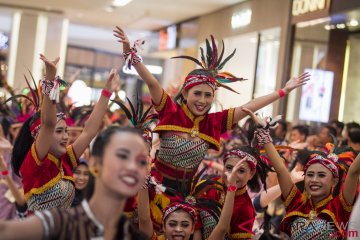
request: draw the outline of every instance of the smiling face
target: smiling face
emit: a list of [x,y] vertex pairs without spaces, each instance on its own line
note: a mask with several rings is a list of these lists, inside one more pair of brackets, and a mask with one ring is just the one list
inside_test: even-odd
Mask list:
[[84,164],[80,164],[75,170],[73,174],[73,175],[75,182],[75,188],[79,190],[83,190],[87,185],[89,180],[89,174],[90,174],[88,166]]
[[188,240],[194,232],[195,228],[193,220],[190,215],[190,214],[182,210],[177,210],[169,215],[165,220],[163,228],[165,233],[165,239],[172,240]]
[[[246,160],[240,167],[237,174],[238,178],[237,183],[237,187],[240,188],[247,184],[249,180],[251,180],[253,177],[255,173],[249,166],[249,165]],[[234,168],[239,161],[240,159],[236,157],[235,157],[227,159],[225,165],[225,171],[229,173],[231,173],[233,168]],[[223,176],[224,179],[226,184],[228,184],[227,181],[227,177],[225,176]]]
[[194,86],[188,90],[186,90],[183,94],[187,102],[187,106],[192,113],[193,115],[198,116],[204,115],[206,113],[210,110],[212,103],[214,99],[214,92],[212,88],[209,85],[205,84],[200,84],[195,86]]
[[131,197],[137,194],[143,184],[148,173],[148,150],[143,139],[139,135],[129,132],[117,132],[112,134],[109,141],[104,148],[104,152],[101,160],[97,159],[95,165],[98,169],[97,181],[100,181],[102,186],[105,190],[107,192],[120,198],[126,198]]
[[67,126],[65,121],[63,120],[61,120],[57,122],[53,136],[53,142],[49,150],[50,153],[57,157],[59,157],[66,153],[66,148],[68,139]]
[[330,171],[325,167],[319,163],[314,163],[316,164],[311,164],[308,168],[305,174],[305,188],[308,194],[310,194],[314,202],[318,202],[327,197],[330,193],[333,187],[335,187],[337,182]]

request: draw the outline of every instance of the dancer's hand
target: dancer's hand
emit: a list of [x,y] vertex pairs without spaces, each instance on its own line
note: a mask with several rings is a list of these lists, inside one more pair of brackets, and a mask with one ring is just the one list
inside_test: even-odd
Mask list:
[[13,148],[12,144],[5,138],[4,137],[0,137],[0,150],[12,150]]
[[119,76],[117,72],[117,69],[112,69],[111,71],[108,79],[105,86],[105,90],[110,91],[108,92],[113,92],[118,90],[120,85],[120,80]]
[[256,126],[259,125],[259,121],[260,121],[258,117],[256,116],[254,112],[253,113],[250,109],[243,107],[241,107],[241,110],[250,116],[256,125]]
[[293,90],[294,89],[301,86],[306,84],[310,79],[310,74],[306,72],[304,73],[303,73],[297,77],[294,77],[292,78],[288,81],[283,89],[284,93],[287,94]]
[[[244,158],[240,160],[239,161],[236,165],[235,165],[230,173],[225,170],[224,174],[228,177],[227,178],[228,185],[236,185],[238,181],[239,183],[240,177],[239,169],[242,167],[246,168],[246,159]],[[243,185],[241,182],[240,185]]]
[[290,173],[291,178],[293,183],[297,183],[303,181],[304,179],[304,171],[296,171],[294,168]]
[[113,31],[114,33],[113,35],[118,39],[117,41],[123,44],[123,51],[124,53],[129,52],[131,47],[130,46],[130,42],[126,34],[123,29],[117,26],[116,27]]
[[55,78],[57,70],[57,68],[56,66],[60,59],[59,57],[58,57],[51,61],[44,56],[46,55],[40,54],[40,59],[45,63],[46,71],[46,80],[48,80],[53,81]]

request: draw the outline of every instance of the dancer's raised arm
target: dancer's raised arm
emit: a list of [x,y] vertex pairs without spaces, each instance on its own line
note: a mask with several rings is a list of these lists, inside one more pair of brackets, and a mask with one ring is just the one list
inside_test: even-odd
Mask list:
[[[277,174],[279,183],[283,197],[287,197],[290,192],[292,188],[293,184],[290,173],[288,171],[281,156],[280,156],[272,143],[272,140],[268,130],[260,127],[256,131],[256,136],[259,142],[264,147],[269,159],[275,170]],[[246,108],[242,108],[243,112],[251,116],[251,117],[258,126],[259,120],[257,116],[250,110]]]
[[270,104],[284,96],[289,93],[293,90],[303,85],[305,85],[308,80],[310,80],[310,74],[305,72],[298,76],[299,77],[294,77],[289,80],[283,88],[277,91],[267,95],[260,97],[254,99],[250,101],[242,106],[235,108],[234,119],[234,123],[238,122],[239,121],[247,115],[244,111],[240,110],[243,108],[246,108],[254,112]]
[[[133,65],[135,68],[140,77],[144,80],[148,87],[152,98],[155,104],[159,104],[161,100],[162,96],[163,90],[157,79],[154,77],[141,61]],[[117,26],[116,27],[113,31],[114,32],[114,36],[119,40],[117,41],[123,44],[123,50],[124,54],[129,53],[129,52],[134,50],[135,49],[131,49],[129,40],[126,34],[123,29]]]

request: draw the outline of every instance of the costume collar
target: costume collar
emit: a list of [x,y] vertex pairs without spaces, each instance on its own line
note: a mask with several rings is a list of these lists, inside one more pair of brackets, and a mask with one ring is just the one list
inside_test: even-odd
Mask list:
[[181,107],[185,114],[192,122],[197,121],[195,122],[200,122],[202,119],[203,121],[204,115],[199,116],[195,117],[191,112],[187,106],[186,104],[182,104]]
[[246,191],[247,193],[247,185],[245,184],[244,186],[236,190],[235,196],[240,196],[244,194]]

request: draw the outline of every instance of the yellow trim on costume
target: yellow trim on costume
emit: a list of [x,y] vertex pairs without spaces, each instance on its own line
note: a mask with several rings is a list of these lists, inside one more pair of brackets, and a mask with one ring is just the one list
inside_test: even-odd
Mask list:
[[182,104],[181,107],[187,117],[188,117],[193,123],[195,118],[194,116],[188,108],[186,104]]
[[42,163],[38,158],[36,149],[35,144],[35,142],[34,142],[31,147],[31,154],[37,165],[40,166]]
[[244,194],[246,191],[247,193],[247,189],[245,184],[244,187],[243,187],[239,189],[237,189],[235,194],[236,196],[240,196]]
[[155,110],[159,112],[159,111],[163,110],[164,107],[168,96],[168,95],[163,89],[163,91],[160,103],[158,104],[160,105],[155,105],[154,103],[154,106]]
[[[192,129],[178,126],[176,125],[160,125],[162,126],[158,126],[153,130],[156,131],[176,131],[180,132],[191,133]],[[199,137],[204,140],[216,146],[217,149],[221,148],[220,147],[220,143],[215,139],[203,133],[199,133],[198,136]]]
[[295,196],[297,191],[297,189],[295,185],[293,185],[291,190],[287,197],[286,196],[286,200],[284,202],[284,206],[287,207],[288,207],[291,202]]
[[333,199],[331,195],[330,193],[330,195],[316,204],[315,209],[317,209],[324,206],[330,201]]
[[341,193],[339,195],[339,199],[345,211],[350,212],[352,211],[353,206],[352,204],[348,204],[344,198],[342,190]]
[[248,239],[253,237],[254,236],[250,233],[235,233],[233,234],[229,234],[231,239]]
[[72,145],[70,145],[66,147],[66,150],[68,154],[72,164],[72,168],[76,168],[78,164],[77,161],[75,153],[73,149]]
[[228,108],[227,124],[226,128],[227,130],[231,130],[234,123],[233,120],[234,122],[234,113],[235,109],[234,108],[230,108],[229,110]]
[[73,177],[69,176],[63,176],[63,179],[65,179],[69,180],[73,182],[75,181]]
[[53,186],[58,182],[61,180],[61,176],[60,172],[57,176],[52,179],[42,186],[38,188],[33,188],[28,192],[25,195],[25,199],[27,202],[29,198],[34,194],[41,194],[48,189]]
[[60,162],[58,158],[57,158],[53,155],[49,153],[48,152],[48,156],[47,156],[49,160],[53,162],[59,169],[60,166]]

